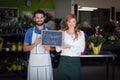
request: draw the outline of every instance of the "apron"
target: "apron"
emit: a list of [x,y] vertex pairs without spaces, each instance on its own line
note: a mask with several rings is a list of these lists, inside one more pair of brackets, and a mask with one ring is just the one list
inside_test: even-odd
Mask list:
[[[49,52],[45,51],[43,46],[39,44],[37,46],[33,48],[30,52],[29,62],[28,67],[28,73],[27,80],[53,80],[52,67],[51,60]],[[35,28],[33,29],[32,40],[32,44],[36,39],[37,38],[41,37],[40,36],[40,34],[35,33]]]
[[58,68],[57,73],[55,79],[56,80],[82,80],[80,79],[81,77],[81,68],[80,70],[81,66],[80,57],[73,57],[65,56],[61,56]]

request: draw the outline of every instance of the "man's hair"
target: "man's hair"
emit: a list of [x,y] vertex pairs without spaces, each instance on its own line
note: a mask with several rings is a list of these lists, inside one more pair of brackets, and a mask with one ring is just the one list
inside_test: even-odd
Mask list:
[[42,15],[46,16],[45,12],[42,10],[39,10],[35,11],[33,16],[34,18],[36,14],[44,14]]

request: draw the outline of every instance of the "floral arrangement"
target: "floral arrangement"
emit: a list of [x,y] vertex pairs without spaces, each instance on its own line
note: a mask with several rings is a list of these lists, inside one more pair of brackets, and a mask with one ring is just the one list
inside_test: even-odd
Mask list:
[[94,51],[93,52],[95,55],[100,53],[102,45],[105,41],[105,38],[100,34],[95,34],[97,33],[94,34],[87,38],[87,43],[89,47],[90,48]]
[[110,35],[108,38],[109,41],[114,41],[118,40],[118,37],[115,35]]
[[4,39],[0,37],[0,51],[2,51],[3,43],[4,43]]
[[92,42],[96,48],[99,44],[101,44],[105,42],[105,38],[100,34],[95,34],[97,33],[94,34],[87,38],[87,43],[89,46]]

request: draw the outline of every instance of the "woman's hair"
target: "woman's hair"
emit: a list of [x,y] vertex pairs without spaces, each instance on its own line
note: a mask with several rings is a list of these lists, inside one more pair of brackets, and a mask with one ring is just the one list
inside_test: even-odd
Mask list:
[[[76,22],[77,20],[77,17],[73,14],[68,14],[66,17],[66,22],[70,20],[71,19],[75,18]],[[76,25],[74,29],[75,33],[75,40],[78,36],[78,32],[79,32],[77,25]],[[65,26],[64,30],[68,30],[69,28],[67,24],[66,23],[66,28]],[[78,23],[76,23],[76,24],[77,24]]]

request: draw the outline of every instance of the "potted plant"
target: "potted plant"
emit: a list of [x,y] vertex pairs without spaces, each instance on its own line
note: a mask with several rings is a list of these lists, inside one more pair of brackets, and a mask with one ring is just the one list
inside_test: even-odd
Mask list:
[[10,51],[11,43],[8,41],[5,43],[6,51]]
[[105,38],[100,34],[95,33],[95,34],[92,35],[87,38],[87,43],[89,46],[89,48],[92,48],[94,54],[99,54],[101,49],[102,44],[105,42]]
[[2,51],[2,50],[4,39],[0,37],[0,51]]

